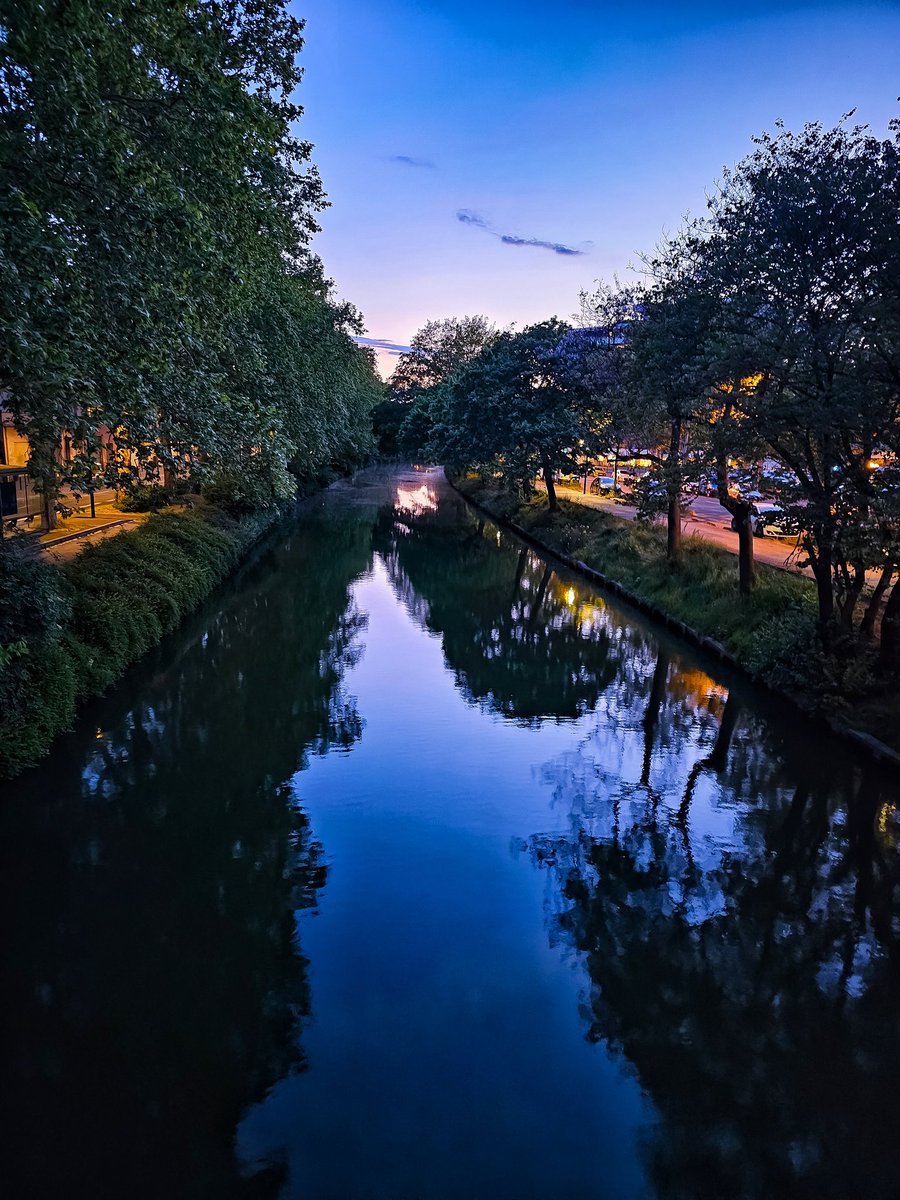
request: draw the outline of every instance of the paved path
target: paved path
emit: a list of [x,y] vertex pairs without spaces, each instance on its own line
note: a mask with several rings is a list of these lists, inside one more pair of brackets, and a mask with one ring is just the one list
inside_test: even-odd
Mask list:
[[[686,511],[683,522],[683,530],[686,536],[696,534],[736,555],[738,551],[738,536],[730,527],[730,515],[722,508],[717,499],[709,497],[695,497]],[[755,538],[755,561],[796,573],[801,573],[796,564],[796,538]],[[636,517],[636,507],[618,503],[611,498],[597,496],[566,488],[558,488],[559,498],[601,509],[616,517],[631,520]],[[803,568],[802,573],[811,577],[810,568]]]
[[77,556],[85,544],[101,541],[108,537],[137,527],[150,514],[142,513],[122,513],[111,500],[98,501],[95,505],[95,517],[90,517],[87,507],[59,521],[55,529],[39,536],[38,542],[45,557],[56,562],[68,561]]
[[41,543],[41,551],[46,558],[59,563],[69,561],[77,556],[86,544],[98,542],[116,534],[137,528],[141,522],[137,514],[130,514],[127,519],[114,524],[101,524],[86,530],[77,537]]

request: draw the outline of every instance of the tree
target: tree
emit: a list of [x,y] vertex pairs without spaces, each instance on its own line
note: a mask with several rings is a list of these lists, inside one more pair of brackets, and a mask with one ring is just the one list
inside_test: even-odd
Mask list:
[[447,379],[458,369],[477,355],[496,333],[495,327],[483,315],[457,317],[428,321],[412,338],[409,350],[401,355],[390,378],[390,385],[395,392],[418,392],[434,387]]
[[591,394],[596,437],[603,449],[645,449],[645,433],[634,421],[635,412],[630,402],[631,383],[634,377],[633,358],[633,326],[641,316],[637,291],[633,288],[622,288],[617,281],[611,286],[600,280],[594,293],[581,292],[580,297],[581,313],[580,328],[572,331],[563,344],[571,347],[573,362],[571,370],[580,374],[583,384]]
[[435,409],[441,387],[484,348],[496,334],[495,328],[485,317],[478,315],[428,321],[413,337],[409,351],[401,355],[388,383],[389,395],[377,413],[378,427],[384,431],[387,447],[391,447],[393,437],[395,452],[412,458],[427,455],[435,418]]
[[[292,132],[303,112],[292,98],[301,76],[302,25],[279,0],[175,2],[114,0],[108,5],[18,0],[8,6],[0,30],[0,163],[6,184],[0,199],[0,391],[32,447],[31,469],[51,496],[68,477],[55,455],[66,430],[88,462],[100,429],[111,431],[117,449],[110,480],[125,481],[139,469],[201,477],[217,470],[249,479],[264,503],[293,491],[287,465],[326,467],[347,426],[347,406],[329,403],[338,362],[359,382],[360,355],[347,346],[345,309],[334,303],[308,244],[325,199],[307,144]],[[291,388],[280,365],[285,350],[300,343],[323,373],[311,387]],[[371,384],[366,382],[350,424],[359,436],[358,411],[367,425]]]
[[679,559],[681,547],[681,498],[690,425],[705,411],[713,373],[708,342],[714,303],[708,290],[699,285],[692,261],[693,245],[688,237],[664,243],[647,262],[653,280],[641,295],[632,334],[633,350],[633,376],[627,402],[638,410],[631,415],[645,431],[648,446],[659,447],[649,455],[655,459],[665,491],[667,507],[667,557],[673,561]]
[[433,437],[434,452],[452,466],[483,466],[499,470],[508,481],[528,488],[538,470],[543,475],[551,511],[557,508],[554,474],[562,468],[577,469],[577,446],[587,427],[585,415],[592,398],[589,390],[572,370],[568,342],[569,327],[557,318],[525,328],[520,333],[504,332],[492,340],[481,353],[449,379],[441,394]]
[[896,247],[891,253],[884,229],[896,229],[899,161],[897,141],[880,141],[861,127],[849,127],[845,121],[829,131],[810,123],[798,135],[783,129],[755,138],[756,150],[726,176],[712,201],[706,270],[720,300],[724,331],[740,344],[757,380],[741,397],[740,411],[797,481],[793,511],[817,585],[820,623],[825,634],[839,621],[849,626],[866,575],[865,541],[852,536],[854,525],[872,522],[877,488],[868,464],[875,449],[890,439],[900,417],[900,395],[894,379],[897,319]]

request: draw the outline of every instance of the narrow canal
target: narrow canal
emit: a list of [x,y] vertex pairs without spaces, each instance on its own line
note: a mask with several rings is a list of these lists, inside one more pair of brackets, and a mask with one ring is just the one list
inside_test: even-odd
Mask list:
[[774,1200],[894,1200],[900,1193],[900,873],[896,785],[746,685],[476,518],[434,472],[372,472],[319,496],[208,605],[83,717],[50,758],[0,796],[3,985],[2,1170],[5,1197],[287,1197],[302,1200]]

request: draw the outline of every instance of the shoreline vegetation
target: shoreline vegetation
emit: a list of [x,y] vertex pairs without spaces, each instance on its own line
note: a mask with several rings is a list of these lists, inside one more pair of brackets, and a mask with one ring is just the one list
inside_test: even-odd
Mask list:
[[858,654],[845,664],[817,649],[816,589],[813,580],[768,566],[758,565],[756,586],[750,595],[741,597],[736,592],[737,562],[735,555],[698,537],[686,538],[678,561],[666,559],[666,529],[631,521],[568,501],[561,494],[553,511],[544,493],[525,498],[478,475],[447,472],[448,480],[459,493],[491,517],[577,569],[581,566],[617,584],[626,600],[632,599],[658,616],[680,623],[698,644],[717,643],[716,650],[756,682],[784,696],[808,714],[828,721],[834,729],[877,758],[900,764],[900,701],[893,681],[874,672],[874,655]]
[[189,509],[155,512],[139,527],[85,547],[74,560],[59,567],[40,559],[27,549],[9,550],[0,582],[0,603],[4,611],[4,623],[14,635],[5,648],[0,678],[0,779],[11,779],[44,758],[58,735],[70,729],[81,704],[102,695],[133,664],[179,625],[238,567],[251,549],[286,515],[282,508],[236,516],[201,500]]
[[[17,774],[45,754],[56,734],[70,726],[79,702],[99,694],[211,592],[299,497],[371,460],[375,451],[371,412],[383,394],[372,349],[356,343],[366,327],[355,306],[337,294],[311,244],[327,202],[295,95],[302,76],[303,24],[282,0],[255,6],[148,2],[107,8],[80,2],[59,6],[24,0],[0,26],[5,88],[0,164],[9,183],[0,233],[0,674],[0,777]],[[49,531],[72,506],[113,489],[121,511],[161,510],[135,529],[86,548],[63,567],[41,562],[26,547],[37,517]]]

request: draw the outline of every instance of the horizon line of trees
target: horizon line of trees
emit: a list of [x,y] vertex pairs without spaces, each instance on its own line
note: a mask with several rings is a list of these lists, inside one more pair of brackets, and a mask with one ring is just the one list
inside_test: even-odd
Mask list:
[[[373,449],[370,411],[383,392],[371,352],[353,342],[362,320],[351,305],[338,302],[309,243],[326,200],[309,145],[294,132],[303,111],[292,98],[301,78],[302,23],[283,0],[114,0],[101,6],[82,0],[15,0],[0,25],[0,311],[0,403],[30,442],[30,472],[51,501],[66,484],[77,492],[155,478],[206,487],[237,508],[271,507],[329,473],[365,461]],[[104,477],[99,466],[102,439],[112,439],[115,450]],[[62,435],[70,436],[77,452],[69,464],[58,454]]]
[[[811,122],[796,134],[782,127],[754,139],[754,150],[721,179],[702,218],[688,220],[644,259],[642,278],[634,285],[599,283],[594,293],[581,293],[581,317],[572,324],[553,318],[519,330],[497,330],[482,316],[430,322],[415,336],[390,381],[392,395],[374,413],[382,450],[433,458],[456,470],[481,470],[527,495],[542,474],[551,510],[558,506],[553,482],[560,472],[580,472],[592,458],[624,448],[640,449],[654,464],[637,497],[641,514],[666,511],[668,558],[681,558],[682,495],[690,479],[715,476],[718,497],[739,531],[738,588],[746,596],[754,587],[752,499],[732,486],[731,463],[777,460],[781,506],[815,578],[820,635],[826,650],[842,640],[879,635],[882,667],[900,668],[900,541],[900,123],[894,120],[885,140],[850,122],[851,112],[833,130]],[[867,595],[867,572],[878,578]]]

